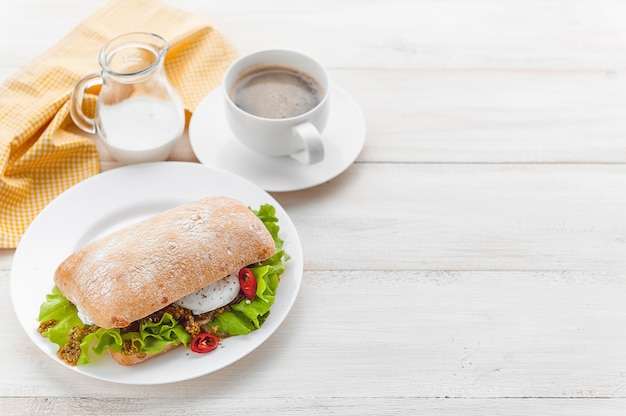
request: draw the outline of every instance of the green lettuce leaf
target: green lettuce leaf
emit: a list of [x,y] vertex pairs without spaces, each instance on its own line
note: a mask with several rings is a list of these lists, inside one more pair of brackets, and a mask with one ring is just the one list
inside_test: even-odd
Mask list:
[[274,239],[275,247],[275,254],[268,259],[255,265],[249,267],[257,281],[257,292],[254,300],[250,301],[246,299],[232,306],[231,311],[223,313],[207,325],[220,333],[231,336],[247,334],[260,327],[269,314],[270,308],[273,304],[279,281],[279,277],[284,271],[284,262],[289,260],[283,249],[284,241],[278,236],[279,228],[275,207],[269,204],[263,204],[258,211],[252,210],[262,221]]
[[238,335],[245,335],[260,327],[269,314],[270,308],[273,304],[279,281],[278,275],[273,267],[269,265],[255,267],[249,268],[254,274],[257,281],[257,290],[255,298],[252,301],[245,299],[232,306],[230,311],[220,314],[211,322],[207,326],[211,327],[217,332],[231,336]]
[[182,325],[177,322],[169,313],[164,313],[160,321],[154,322],[146,321],[141,324],[138,332],[130,332],[122,334],[119,328],[108,329],[100,328],[84,337],[80,345],[81,351],[81,355],[77,364],[81,365],[89,363],[89,352],[90,348],[100,356],[107,348],[121,353],[124,341],[130,341],[138,353],[154,354],[159,352],[169,345],[177,345],[181,343],[186,346],[191,340],[191,336]]
[[42,333],[43,336],[48,337],[50,341],[60,346],[66,345],[69,339],[68,335],[71,329],[78,327],[82,328],[84,325],[78,316],[76,307],[63,296],[59,289],[55,286],[50,294],[46,295],[46,301],[40,307],[40,312],[37,320],[41,323],[54,320],[57,324]]
[[81,353],[76,365],[80,365],[89,364],[90,360],[89,352],[91,347],[96,354],[101,355],[108,349],[118,352],[121,352],[123,343],[121,332],[119,328],[106,329],[102,328],[98,328],[96,331],[91,333],[84,337],[80,345]]

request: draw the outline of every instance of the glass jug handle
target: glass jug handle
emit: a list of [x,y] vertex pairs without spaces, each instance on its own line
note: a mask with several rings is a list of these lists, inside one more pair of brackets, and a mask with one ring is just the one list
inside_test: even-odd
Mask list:
[[74,123],[82,130],[88,133],[95,134],[96,132],[95,119],[85,115],[82,109],[84,94],[86,90],[94,86],[102,84],[102,79],[99,73],[92,73],[84,76],[75,83],[70,99],[70,115]]

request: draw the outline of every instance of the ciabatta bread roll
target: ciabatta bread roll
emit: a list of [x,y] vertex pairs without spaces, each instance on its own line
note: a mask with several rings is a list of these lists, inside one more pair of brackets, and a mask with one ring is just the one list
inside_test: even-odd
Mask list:
[[134,365],[163,354],[174,349],[178,347],[178,345],[172,345],[174,344],[168,346],[164,349],[158,353],[154,354],[136,353],[127,353],[117,352],[110,350],[108,351],[112,358],[119,364],[125,366],[129,366]]
[[80,313],[101,328],[122,328],[137,320],[153,313],[189,294],[231,274],[246,266],[269,258],[274,252],[274,241],[264,225],[245,205],[232,199],[223,197],[211,197],[175,208],[102,238],[76,251],[60,264],[55,272],[54,281],[66,298],[77,306]]

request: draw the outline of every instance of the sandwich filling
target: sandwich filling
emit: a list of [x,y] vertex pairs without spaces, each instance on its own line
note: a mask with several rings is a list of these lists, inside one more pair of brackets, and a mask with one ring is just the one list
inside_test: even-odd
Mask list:
[[235,299],[240,292],[241,288],[237,274],[232,274],[184,297],[176,302],[175,305],[191,310],[194,314],[198,315],[218,308],[229,304]]

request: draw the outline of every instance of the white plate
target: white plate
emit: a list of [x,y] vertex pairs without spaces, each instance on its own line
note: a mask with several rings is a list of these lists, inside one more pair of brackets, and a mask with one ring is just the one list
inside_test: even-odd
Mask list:
[[[295,300],[301,284],[303,269],[302,248],[296,229],[285,211],[272,197],[252,183],[231,173],[194,163],[176,162],[159,162],[128,166],[112,170],[90,178],[69,189],[49,204],[35,219],[24,235],[15,253],[11,275],[11,297],[19,321],[33,342],[52,359],[79,373],[102,380],[127,384],[160,384],[181,381],[205,375],[220,369],[242,358],[257,348],[272,335],[287,316]],[[271,203],[276,209],[285,250],[291,257],[286,265],[270,315],[261,328],[247,335],[226,338],[218,349],[208,354],[194,354],[184,346],[135,366],[127,367],[119,365],[106,353],[101,357],[91,353],[92,362],[87,365],[72,367],[65,364],[56,355],[56,346],[37,332],[39,307],[53,286],[53,273],[60,262],[79,247],[101,236],[175,206],[211,195],[225,195],[239,200],[254,209],[265,203]]]
[[228,170],[248,179],[267,191],[274,192],[295,191],[315,186],[334,178],[350,166],[358,156],[365,142],[366,130],[365,121],[361,110],[355,101],[344,91],[337,86],[333,86],[331,108],[328,123],[322,135],[326,155],[322,162],[312,165],[302,165],[289,156],[281,157],[267,157],[254,152],[239,143],[230,130],[225,119],[222,86],[216,89],[203,99],[196,109],[190,122],[189,135],[192,148],[198,159],[204,164]]

